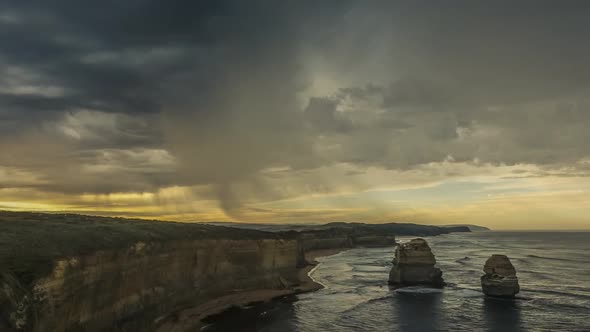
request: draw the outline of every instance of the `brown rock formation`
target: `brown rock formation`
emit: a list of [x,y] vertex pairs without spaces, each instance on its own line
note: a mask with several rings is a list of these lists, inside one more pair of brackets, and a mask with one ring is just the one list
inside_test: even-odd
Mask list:
[[496,297],[514,297],[520,290],[518,279],[516,276],[516,271],[510,260],[507,256],[494,254],[486,262],[483,269],[485,273],[481,278],[481,283],[484,294]]
[[326,229],[302,233],[292,231],[276,233],[207,225],[86,216],[69,214],[49,214],[0,211],[0,243],[0,331],[58,332],[63,331],[160,331],[164,332],[194,331],[204,317],[234,306],[322,288],[307,275],[313,266],[306,266],[304,254],[314,250],[337,250],[361,246],[394,245],[395,235],[361,227]]
[[397,286],[426,285],[436,287],[440,287],[444,286],[444,282],[441,270],[435,267],[436,260],[427,242],[424,239],[418,238],[405,243],[399,244],[396,249],[395,256],[389,278],[389,284]]
[[[114,325],[121,330],[153,331],[162,322],[167,321],[183,308],[198,307],[212,300],[230,294],[252,291],[277,291],[269,294],[276,296],[297,292],[299,273],[297,267],[298,251],[296,239],[263,239],[241,240],[208,240],[182,241],[168,243],[137,243],[129,248],[97,252],[91,255],[72,257],[57,261],[51,275],[36,281],[32,288],[27,290],[17,285],[16,281],[3,277],[1,281],[5,306],[13,309],[7,314],[11,330],[40,331],[112,331]],[[190,322],[185,322],[186,327],[190,328]]]

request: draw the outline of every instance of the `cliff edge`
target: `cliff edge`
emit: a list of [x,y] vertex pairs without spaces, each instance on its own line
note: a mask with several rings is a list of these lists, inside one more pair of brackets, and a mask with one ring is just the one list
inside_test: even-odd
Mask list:
[[[94,217],[65,214],[60,215],[29,213],[0,212],[0,331],[154,331],[160,326],[179,319],[178,313],[188,308],[200,308],[199,314],[212,309],[210,301],[227,296],[255,291],[270,297],[299,292],[311,286],[302,284],[300,269],[305,263],[297,238],[288,235],[204,225]],[[189,329],[198,319],[186,320],[183,327]],[[248,298],[258,299],[254,294]]]
[[321,285],[315,283],[307,276],[313,262],[306,262],[305,254],[318,250],[337,250],[363,246],[394,246],[395,239],[394,233],[362,227],[336,227],[310,231],[269,232],[209,225],[86,216],[71,214],[49,214],[0,211],[0,331],[30,331],[35,332],[56,331],[164,331],[169,332],[194,330],[205,316],[227,308],[232,305],[244,305],[250,302],[264,301],[281,296],[319,289]]

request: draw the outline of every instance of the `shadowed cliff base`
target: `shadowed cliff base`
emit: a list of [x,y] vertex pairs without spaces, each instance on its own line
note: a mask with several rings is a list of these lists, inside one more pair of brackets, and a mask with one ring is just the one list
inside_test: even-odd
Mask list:
[[344,248],[342,249],[326,249],[310,251],[305,253],[305,258],[308,263],[305,267],[300,269],[298,275],[298,279],[299,283],[296,287],[287,289],[262,289],[223,296],[210,301],[201,306],[188,309],[175,313],[169,317],[167,321],[160,323],[157,332],[195,331],[203,328],[212,322],[218,322],[227,316],[230,316],[237,312],[241,314],[248,313],[251,308],[254,312],[258,312],[262,308],[271,307],[278,302],[289,302],[296,301],[295,295],[319,290],[326,287],[312,279],[310,275],[319,264],[316,258],[335,255],[350,248]]
[[[156,331],[158,327],[173,326],[175,331],[184,331],[198,325],[203,317],[223,310],[233,305],[241,305],[321,288],[309,278],[308,273],[314,266],[305,259],[319,250],[323,254],[360,246],[391,246],[395,245],[396,224],[375,225],[338,223],[311,230],[270,232],[209,225],[75,215],[14,212],[0,212],[0,331],[100,331],[127,330]],[[429,234],[448,233],[449,229],[415,225],[416,230],[428,230]],[[402,224],[402,231],[408,231],[409,224]]]

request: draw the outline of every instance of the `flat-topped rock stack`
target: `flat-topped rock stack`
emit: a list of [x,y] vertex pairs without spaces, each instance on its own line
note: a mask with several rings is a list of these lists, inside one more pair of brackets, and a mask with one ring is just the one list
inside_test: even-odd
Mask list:
[[441,287],[445,284],[443,279],[441,270],[435,267],[436,260],[427,242],[424,239],[418,238],[405,243],[401,243],[396,247],[395,256],[389,278],[389,284],[401,287],[415,285],[425,285],[435,287]]
[[481,278],[481,282],[483,293],[489,296],[498,297],[514,297],[520,290],[518,279],[516,276],[516,271],[510,260],[507,256],[494,254],[486,262],[483,269],[485,274]]

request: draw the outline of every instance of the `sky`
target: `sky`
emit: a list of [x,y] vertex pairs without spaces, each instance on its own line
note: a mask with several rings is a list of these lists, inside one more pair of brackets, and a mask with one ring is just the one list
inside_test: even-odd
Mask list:
[[63,1],[0,1],[0,210],[48,211],[185,221],[235,221],[269,223],[315,223],[337,221],[382,222],[413,222],[433,225],[471,223],[498,229],[590,229],[590,3],[583,1],[346,1],[165,1],[145,0],[86,2]]

